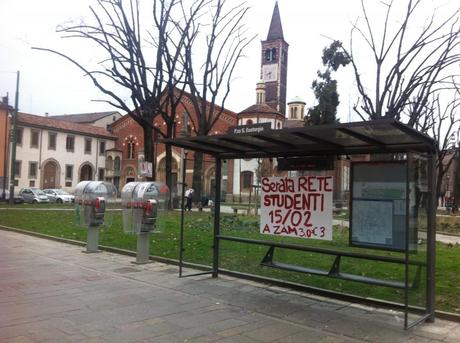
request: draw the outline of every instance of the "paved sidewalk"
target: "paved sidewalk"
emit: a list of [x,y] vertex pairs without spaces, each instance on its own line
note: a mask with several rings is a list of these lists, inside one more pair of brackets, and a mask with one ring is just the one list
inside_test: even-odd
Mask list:
[[206,276],[178,279],[177,267],[156,263],[140,266],[130,263],[134,258],[105,252],[98,254],[83,254],[80,247],[0,230],[0,342],[223,342],[392,342],[459,342],[460,324],[441,320],[404,332],[399,314],[395,312],[321,298],[279,288],[227,277],[213,279]]

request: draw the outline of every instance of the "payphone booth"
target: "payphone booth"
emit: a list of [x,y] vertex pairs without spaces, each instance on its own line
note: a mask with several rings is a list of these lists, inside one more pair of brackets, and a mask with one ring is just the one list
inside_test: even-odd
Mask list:
[[158,231],[162,229],[159,219],[163,211],[167,209],[167,205],[169,200],[169,188],[164,184],[153,182],[130,182],[123,187],[121,195],[122,199],[123,215],[123,228],[124,232],[137,235],[137,245],[136,264],[144,264],[150,262],[149,256],[150,234]]
[[[434,321],[435,295],[436,144],[432,138],[390,118],[370,121],[280,129],[268,129],[262,125],[249,125],[233,128],[227,134],[166,139],[163,143],[193,151],[201,152],[215,157],[215,201],[212,240],[212,259],[208,273],[215,277],[222,273],[282,285],[351,301],[394,307],[399,310],[392,318],[407,329],[425,321]],[[255,227],[245,230],[235,227],[221,231],[220,209],[223,180],[222,165],[232,160],[247,161],[252,159],[274,166],[268,175],[261,175],[258,181],[261,187],[260,214]],[[333,214],[336,209],[333,199],[338,181],[346,183],[349,191],[345,205],[349,219],[349,226],[338,226]],[[347,182],[340,172],[344,166],[337,161],[347,161]],[[187,265],[180,257],[180,266]],[[181,239],[181,247],[187,246]]]
[[75,206],[76,218],[79,225],[88,229],[87,236],[87,246],[85,252],[90,253],[99,252],[98,248],[99,240],[99,228],[103,226],[110,226],[110,221],[106,216],[106,211],[109,204],[113,202],[117,195],[116,187],[113,184],[101,181],[81,181],[77,186],[75,190]]

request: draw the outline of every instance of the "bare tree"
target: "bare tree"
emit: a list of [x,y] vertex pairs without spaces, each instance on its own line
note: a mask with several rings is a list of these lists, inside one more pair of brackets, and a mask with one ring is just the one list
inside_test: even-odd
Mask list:
[[[248,10],[245,2],[236,3],[230,0],[215,0],[208,5],[208,12],[203,21],[193,23],[191,30],[184,32],[186,43],[186,79],[192,105],[197,116],[190,118],[195,135],[209,135],[224,110],[226,100],[230,92],[233,74],[239,61],[243,56],[244,50],[255,37],[249,37],[244,21]],[[203,154],[196,152],[194,162],[193,185],[195,192],[195,199],[200,199],[202,192],[202,182]],[[193,49],[205,51],[205,54],[197,54]]]
[[[64,38],[81,38],[96,46],[96,52],[103,55],[100,62],[94,68],[86,66],[63,52],[45,48],[34,48],[40,50],[47,51],[61,56],[81,70],[106,97],[103,101],[127,113],[143,128],[145,161],[154,162],[154,130],[162,137],[172,137],[175,113],[185,86],[184,59],[185,38],[184,34],[199,16],[200,12],[209,1],[197,0],[193,2],[186,16],[182,14],[183,0],[158,0],[152,1],[150,17],[140,9],[140,0],[97,0],[97,5],[89,8],[92,15],[92,22],[71,23],[57,28],[57,32],[62,34]],[[160,115],[166,124],[166,129],[154,126],[153,120]],[[167,168],[171,166],[171,152],[170,147],[167,152]],[[171,187],[171,173],[167,171],[167,184]]]
[[438,197],[442,196],[445,192],[442,185],[445,185],[444,179],[447,173],[454,163],[458,147],[456,145],[457,141],[456,134],[458,133],[460,121],[460,89],[457,88],[450,101],[442,101],[439,94],[435,95],[430,102],[430,104],[415,126],[420,131],[428,134],[437,141],[437,153],[438,157],[436,165],[437,175],[437,184],[436,193]]
[[[403,17],[398,21],[394,19],[395,6],[402,6],[401,1],[380,2],[386,8],[381,26],[376,19],[371,18],[365,5],[365,1],[361,0],[362,16],[352,27],[349,49],[340,44],[339,51],[345,54],[351,62],[359,96],[354,108],[363,120],[389,117],[407,121],[413,127],[423,114],[433,95],[442,90],[454,88],[455,80],[452,76],[456,73],[460,62],[460,37],[459,8],[443,18],[438,18],[435,10],[419,30],[415,32],[422,18],[420,16],[424,0],[406,0]],[[367,63],[356,54],[357,42],[363,44],[358,50],[366,60],[372,60],[374,70],[370,77],[362,72],[362,63]]]
[[[365,4],[365,0],[361,0],[362,16],[352,26],[349,47],[345,48],[341,42],[335,41],[331,44],[340,47],[336,51],[347,55],[353,70],[358,92],[358,99],[354,106],[355,112],[364,120],[372,120],[384,117],[397,119],[420,131],[431,135],[438,143],[437,175],[438,179],[437,194],[441,193],[442,180],[451,163],[448,141],[460,120],[457,110],[459,106],[458,91],[458,67],[460,63],[460,8],[456,8],[444,17],[438,17],[441,8],[434,9],[429,19],[422,17],[423,6],[429,1],[419,0],[405,0],[402,18],[395,20],[396,9],[401,7],[401,1],[388,0],[380,3],[385,9],[380,26],[377,18],[371,18]],[[374,68],[371,73],[364,74],[363,71],[370,60]],[[455,93],[453,100],[444,102],[451,93]],[[333,62],[335,54],[329,57]]]

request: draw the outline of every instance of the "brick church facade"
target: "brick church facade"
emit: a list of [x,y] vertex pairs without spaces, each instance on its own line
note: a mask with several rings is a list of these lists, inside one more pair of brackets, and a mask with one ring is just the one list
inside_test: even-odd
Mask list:
[[[120,189],[128,182],[142,180],[140,165],[145,160],[143,130],[141,126],[128,116],[124,116],[111,125],[111,132],[118,137],[114,150],[108,152],[114,160],[118,157],[121,163],[118,170],[114,169],[107,174],[112,182]],[[176,120],[174,128],[174,137],[186,134],[193,134],[192,123],[198,119],[186,92],[176,112]],[[166,153],[164,144],[160,143],[161,135],[157,134],[154,138],[154,168],[157,182],[166,182],[165,158]],[[175,146],[172,150],[172,194],[178,194],[180,190],[181,171],[184,152]],[[209,197],[213,195],[215,169],[214,164],[214,159],[205,155],[203,170],[203,195]],[[227,132],[229,128],[236,125],[237,119],[237,114],[224,108],[210,134],[222,134]],[[229,161],[224,167],[224,179],[223,192],[231,195],[233,186],[233,178],[227,175],[233,175],[233,162]],[[186,178],[185,183],[192,186],[194,152],[187,152]],[[154,121],[154,126],[165,132],[165,124],[159,115]]]

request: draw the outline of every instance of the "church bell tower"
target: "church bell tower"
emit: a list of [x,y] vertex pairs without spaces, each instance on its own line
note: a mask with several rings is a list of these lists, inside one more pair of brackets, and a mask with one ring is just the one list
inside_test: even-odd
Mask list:
[[278,4],[276,1],[274,9],[268,34],[266,40],[262,41],[261,66],[261,79],[265,82],[266,94],[266,104],[275,110],[285,115],[286,111],[287,68],[288,58],[288,44],[284,38]]

